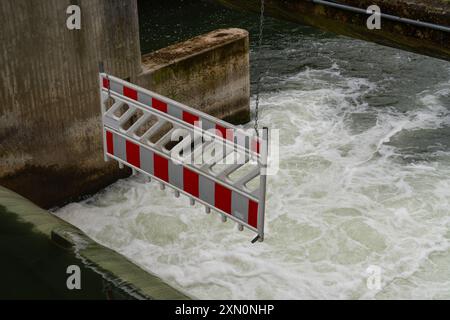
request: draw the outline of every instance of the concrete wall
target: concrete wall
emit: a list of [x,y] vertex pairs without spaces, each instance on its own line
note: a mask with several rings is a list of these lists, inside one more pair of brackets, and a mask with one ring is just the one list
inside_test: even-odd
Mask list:
[[143,56],[143,72],[138,78],[138,83],[142,86],[150,89],[183,103],[235,124],[249,123],[250,117],[249,105],[250,101],[249,54],[249,42],[248,31],[233,28],[216,30],[207,34],[199,36],[185,42],[174,45]]
[[[0,44],[0,184],[20,193],[44,208],[60,205],[86,194],[92,194],[120,178],[129,175],[129,169],[119,170],[114,162],[103,162],[98,85],[98,61],[104,61],[107,72],[178,99],[191,106],[210,111],[214,114],[243,122],[248,119],[249,98],[248,71],[248,39],[245,31],[223,31],[223,35],[192,41],[146,57],[143,69],[141,61],[137,7],[136,0],[1,0],[0,5]],[[82,11],[81,30],[67,30],[66,25],[66,9],[71,4],[78,4]]]
[[[358,14],[322,5],[315,4],[309,0],[265,0],[266,14],[273,17],[316,27],[330,32],[368,41],[446,60],[450,60],[450,33],[390,21],[383,19],[381,30],[369,30],[366,26],[367,15]],[[400,16],[400,17],[423,21],[446,26],[450,26],[450,0],[339,0],[335,2],[365,9],[375,4],[381,8],[382,13]],[[252,11],[256,13],[260,11],[260,0],[212,0],[236,9]]]
[[[0,20],[2,24],[0,31],[0,142],[0,184],[10,188],[28,197],[40,205],[48,207],[60,204],[81,194],[93,192],[122,176],[126,176],[126,171],[120,171],[111,163],[106,166],[102,159],[99,110],[98,77],[98,62],[103,60],[110,72],[124,78],[128,77],[135,78],[140,69],[140,51],[136,1],[108,0],[1,0],[0,5]],[[82,29],[70,31],[66,28],[67,6],[78,3],[82,10]]]

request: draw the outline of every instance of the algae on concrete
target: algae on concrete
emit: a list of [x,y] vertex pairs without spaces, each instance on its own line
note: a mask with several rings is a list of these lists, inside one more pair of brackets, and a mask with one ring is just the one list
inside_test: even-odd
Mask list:
[[[0,186],[0,255],[2,259],[0,266],[0,273],[2,277],[2,285],[0,291],[0,298],[7,299],[107,299],[191,299],[187,295],[171,287],[158,277],[147,272],[137,266],[118,253],[97,243],[85,235],[82,231],[44,210],[17,194],[5,188]],[[81,269],[82,290],[68,290],[66,284],[67,275],[66,270],[69,265],[78,265]]]

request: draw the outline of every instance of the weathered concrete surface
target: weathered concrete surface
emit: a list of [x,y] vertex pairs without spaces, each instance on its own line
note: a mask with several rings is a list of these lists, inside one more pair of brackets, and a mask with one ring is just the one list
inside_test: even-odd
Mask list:
[[250,100],[249,57],[249,44],[248,31],[233,28],[216,30],[205,35],[199,36],[182,43],[177,44],[143,56],[143,73],[138,76],[138,83],[142,86],[150,89],[183,103],[235,124],[247,123],[250,119],[249,104]]
[[0,5],[0,19],[2,23],[0,30],[0,144],[0,184],[20,193],[42,206],[49,207],[63,203],[80,195],[93,192],[126,175],[128,171],[121,171],[112,163],[104,164],[101,150],[102,144],[100,129],[98,80],[98,62],[103,60],[108,70],[119,77],[135,79],[140,70],[140,51],[136,1],[108,0],[79,0],[82,16],[81,30],[67,30],[66,25],[66,8],[75,1],[61,0],[1,0]]
[[[224,31],[225,36],[215,38],[209,42],[207,38],[196,40],[161,51],[152,57],[164,58],[164,66],[158,66],[158,62],[150,56],[145,57],[145,69],[142,73],[137,7],[136,0],[1,0],[0,5],[0,44],[0,184],[20,193],[44,208],[58,206],[96,192],[115,181],[130,174],[129,169],[119,170],[115,162],[103,162],[98,84],[98,61],[104,61],[106,72],[176,98],[187,104],[230,119],[245,121],[248,117],[248,40],[244,31]],[[66,29],[67,7],[75,3],[80,6],[82,18],[81,31]]]
[[[173,288],[157,277],[141,269],[119,254],[98,244],[85,235],[82,231],[43,210],[24,198],[0,186],[0,249],[2,284],[0,288],[0,299],[189,299],[188,296]],[[81,290],[67,290],[66,281],[69,275],[65,272],[70,265],[78,265],[81,270]]]
[[[357,14],[321,5],[317,5],[308,0],[265,0],[267,14],[274,17],[316,27],[326,31],[368,41],[446,60],[450,60],[450,33],[428,29],[390,21],[383,19],[381,30],[369,30],[366,26],[367,15]],[[374,4],[378,5],[383,13],[421,21],[450,26],[450,0],[338,0],[339,3],[365,9]],[[214,0],[232,8],[258,12],[260,7],[260,0]]]

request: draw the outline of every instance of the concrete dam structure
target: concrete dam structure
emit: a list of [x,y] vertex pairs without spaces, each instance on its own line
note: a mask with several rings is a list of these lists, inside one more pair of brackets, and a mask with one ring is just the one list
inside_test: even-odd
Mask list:
[[[368,41],[441,59],[450,60],[450,1],[446,0],[350,0],[328,1],[300,0],[265,0],[265,13],[270,16],[310,26],[334,33]],[[373,5],[378,5],[382,14],[393,16],[400,19],[391,20],[382,18],[382,24],[381,29],[368,30],[366,22],[369,15],[355,12],[355,8],[363,12]],[[261,0],[214,0],[231,8],[259,13]],[[437,29],[405,23],[405,19],[433,24],[445,28]]]

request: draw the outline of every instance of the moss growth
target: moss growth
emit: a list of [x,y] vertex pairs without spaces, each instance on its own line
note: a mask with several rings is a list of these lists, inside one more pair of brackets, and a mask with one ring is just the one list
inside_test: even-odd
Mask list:
[[[0,253],[2,260],[0,271],[3,276],[0,298],[9,299],[17,298],[38,299],[105,299],[109,298],[128,299],[142,298],[153,299],[189,299],[189,297],[170,287],[159,278],[144,271],[117,253],[100,245],[89,238],[78,229],[41,209],[22,197],[0,186]],[[81,290],[68,290],[66,286],[67,275],[66,270],[69,265],[78,265],[81,269]]]

